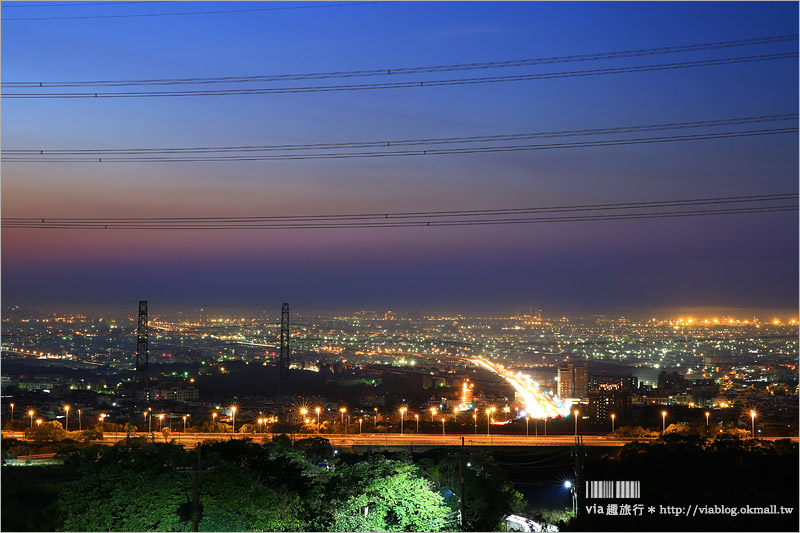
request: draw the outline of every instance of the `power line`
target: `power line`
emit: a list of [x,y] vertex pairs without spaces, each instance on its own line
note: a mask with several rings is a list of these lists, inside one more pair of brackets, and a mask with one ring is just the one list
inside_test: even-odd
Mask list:
[[33,157],[29,155],[14,157],[3,157],[2,162],[52,163],[87,162],[93,163],[132,162],[214,162],[237,161],[264,161],[361,158],[469,154],[579,148],[584,148],[674,142],[735,138],[794,133],[798,131],[797,127],[787,128],[711,133],[680,136],[620,139],[602,141],[585,141],[569,143],[517,145],[465,148],[460,148],[367,152],[323,153],[316,154],[242,155],[231,155],[168,157],[161,156],[155,157],[87,157],[83,156],[67,158]]
[[27,1],[21,4],[11,5],[3,5],[1,9],[26,8],[57,7],[93,6],[102,5],[142,4],[155,4],[166,3],[166,0],[159,1],[122,1],[100,2],[67,3],[49,4],[36,3]]
[[166,154],[194,154],[281,151],[297,151],[323,149],[394,147],[407,146],[493,142],[537,138],[546,138],[613,134],[725,126],[749,124],[799,119],[797,113],[780,114],[686,122],[681,122],[588,129],[537,132],[460,137],[343,142],[335,143],[298,144],[247,146],[231,146],[168,148],[124,148],[102,149],[4,149],[4,154],[13,156],[30,155],[44,156],[67,155],[131,155]]
[[402,219],[424,217],[428,218],[506,215],[510,214],[603,211],[625,209],[645,209],[702,205],[779,201],[797,199],[799,193],[779,193],[779,194],[700,198],[696,199],[614,203],[512,208],[467,210],[412,211],[388,213],[360,213],[321,215],[248,216],[220,217],[166,217],[94,218],[20,217],[3,217],[2,222],[67,222],[72,223],[83,222],[104,224],[108,223],[175,222],[235,222],[286,221],[298,222],[305,221],[384,219]]
[[163,13],[130,14],[110,15],[97,15],[54,17],[35,17],[13,18],[5,18],[4,21],[27,21],[60,20],[97,19],[120,18],[155,17],[168,16],[197,15],[254,12],[307,9],[375,4],[390,3],[388,2],[352,2],[348,3],[307,5],[263,8],[257,8],[201,11],[187,12]]
[[245,89],[162,91],[101,92],[41,93],[4,93],[1,98],[20,99],[32,99],[41,98],[54,99],[71,98],[134,98],[250,95],[308,93],[432,87],[542,80],[657,71],[735,64],[797,58],[798,52],[783,53],[685,62],[564,72],[473,78],[364,84],[288,87]]
[[232,230],[252,229],[263,230],[292,229],[341,229],[364,228],[460,226],[495,225],[568,222],[581,222],[707,216],[787,212],[798,211],[798,206],[794,204],[774,206],[730,209],[660,212],[628,214],[595,215],[555,217],[511,218],[475,220],[443,221],[408,221],[379,223],[375,221],[342,223],[332,223],[328,222],[305,224],[290,223],[278,224],[254,224],[222,225],[218,224],[168,225],[156,223],[147,224],[89,223],[61,223],[13,222],[3,224],[6,229],[86,229],[181,230]]
[[129,80],[59,81],[34,81],[2,82],[3,87],[38,87],[42,88],[65,87],[112,87],[158,85],[194,85],[224,83],[238,83],[288,81],[398,75],[518,67],[647,56],[664,54],[692,52],[746,46],[773,44],[797,41],[798,34],[790,34],[744,39],[662,47],[539,58],[441,65],[308,73],[238,76],[175,78],[160,78]]

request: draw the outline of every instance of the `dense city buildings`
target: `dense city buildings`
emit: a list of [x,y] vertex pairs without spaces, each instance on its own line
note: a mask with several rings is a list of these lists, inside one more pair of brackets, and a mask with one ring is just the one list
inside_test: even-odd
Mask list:
[[[204,422],[216,411],[220,421],[234,419],[227,406],[238,405],[237,420],[244,425],[271,416],[288,416],[294,404],[324,405],[319,422],[332,430],[340,404],[347,404],[349,424],[393,422],[402,404],[425,425],[435,423],[431,408],[464,427],[486,418],[486,410],[494,407],[493,421],[557,415],[571,403],[586,423],[603,429],[613,414],[619,424],[639,420],[658,405],[680,409],[685,422],[701,420],[709,410],[718,424],[748,428],[750,410],[758,411],[758,433],[791,434],[797,429],[797,340],[795,319],[723,317],[633,320],[626,318],[520,315],[503,317],[362,312],[346,315],[295,314],[291,323],[290,400],[278,396],[279,317],[262,312],[232,315],[181,311],[153,314],[149,325],[150,397],[171,428],[186,415],[190,425]],[[91,418],[101,413],[127,419],[125,404],[133,391],[133,355],[136,349],[136,317],[57,314],[8,307],[4,312],[2,345],[4,409],[13,398],[17,405],[33,406],[39,416],[65,420],[64,405],[72,405]]]

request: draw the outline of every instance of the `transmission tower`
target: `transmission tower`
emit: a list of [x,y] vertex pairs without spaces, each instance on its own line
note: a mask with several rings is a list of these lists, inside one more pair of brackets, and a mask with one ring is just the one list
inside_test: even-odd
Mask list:
[[288,393],[288,374],[290,354],[289,337],[289,303],[282,303],[280,339],[279,366],[279,393],[283,395]]

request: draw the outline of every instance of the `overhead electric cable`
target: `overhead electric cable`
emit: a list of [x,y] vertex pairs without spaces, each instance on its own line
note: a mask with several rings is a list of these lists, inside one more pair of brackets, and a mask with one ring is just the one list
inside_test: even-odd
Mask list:
[[86,162],[90,163],[133,162],[215,162],[238,161],[263,161],[364,158],[468,154],[542,150],[557,149],[599,147],[721,139],[797,133],[798,127],[697,134],[681,136],[635,138],[600,141],[584,141],[568,143],[516,145],[482,147],[368,152],[346,152],[342,153],[328,152],[315,154],[241,155],[184,156],[180,157],[155,156],[101,157],[76,156],[68,158],[62,157],[47,157],[27,155],[4,157],[3,162],[48,163]]
[[427,80],[385,83],[315,86],[281,87],[245,89],[158,91],[104,92],[98,91],[84,92],[50,93],[39,92],[31,93],[4,93],[1,97],[12,99],[30,99],[43,98],[47,99],[104,98],[138,98],[248,95],[284,94],[372,90],[450,86],[568,78],[670,70],[797,58],[798,52],[781,53],[662,64],[562,72],[490,77],[437,80]]
[[[721,215],[767,213],[798,211],[798,206],[795,201],[790,204],[770,205],[751,207],[725,207],[721,209],[707,209],[578,215],[566,210],[563,216],[527,217],[518,217],[535,211],[526,213],[521,210],[493,210],[469,212],[462,212],[460,220],[407,220],[417,218],[416,214],[394,215],[390,218],[387,213],[384,218],[379,215],[359,215],[370,219],[346,219],[342,215],[320,216],[315,219],[298,220],[262,218],[258,219],[234,218],[224,220],[212,218],[166,219],[63,219],[3,218],[3,228],[76,229],[175,229],[179,230],[194,229],[206,230],[225,229],[303,229],[405,227],[460,226],[534,223],[573,222]],[[702,204],[698,201],[649,202],[644,204],[616,204],[629,209],[637,208],[642,209],[685,207]],[[797,200],[797,194],[764,196],[760,201]],[[538,209],[538,213],[556,212],[558,208],[527,208]],[[726,203],[732,203],[749,197],[731,197]],[[449,213],[440,211],[438,215],[426,215],[434,219]],[[507,218],[476,218],[474,217],[491,215]],[[595,206],[582,211],[598,210]]]
[[50,17],[28,17],[6,18],[3,21],[26,21],[59,20],[100,19],[172,16],[194,15],[217,14],[270,11],[289,10],[335,7],[390,3],[382,1],[367,2],[331,3],[310,5],[290,6],[263,8],[231,9],[225,10],[216,10],[185,12],[163,13],[128,14],[108,15],[97,15]]
[[2,217],[3,222],[76,222],[106,223],[175,222],[202,222],[206,221],[221,222],[286,221],[355,220],[360,219],[389,219],[425,217],[432,218],[462,216],[489,216],[505,214],[576,212],[689,206],[702,205],[781,201],[800,198],[799,193],[779,193],[779,194],[700,198],[684,200],[670,200],[643,202],[604,203],[557,206],[464,210],[426,211],[413,211],[386,213],[361,213],[318,215],[233,216],[221,217],[105,217],[101,218],[19,217]]
[[155,225],[121,226],[110,224],[87,225],[14,223],[3,226],[12,229],[77,229],[114,230],[126,229],[143,230],[264,230],[291,229],[340,229],[363,228],[460,226],[497,225],[564,222],[581,222],[640,219],[664,218],[742,214],[789,212],[798,211],[798,205],[764,208],[671,212],[628,215],[621,215],[511,219],[441,222],[443,221],[423,222],[405,222],[380,224],[376,222],[344,224],[275,225],[203,226],[163,226]]
[[407,146],[494,142],[535,138],[544,138],[601,135],[698,128],[749,124],[790,120],[797,121],[799,115],[795,113],[710,120],[589,129],[569,130],[459,137],[342,142],[338,143],[290,144],[279,145],[195,147],[82,149],[4,149],[3,154],[10,156],[32,155],[41,156],[84,155],[125,155],[218,153],[284,151],[297,151],[325,149],[392,147]]
[[156,4],[165,3],[169,0],[157,0],[147,1],[143,0],[141,1],[121,1],[99,2],[74,2],[50,4],[42,4],[42,3],[26,1],[19,4],[9,5],[5,2],[2,6],[2,9],[27,8],[60,7],[92,6],[103,5],[145,4]]
[[110,87],[164,85],[200,85],[204,84],[266,82],[381,76],[392,76],[414,74],[461,71],[530,66],[600,60],[713,50],[735,47],[797,42],[798,34],[791,34],[725,41],[710,42],[652,48],[537,58],[425,66],[389,68],[291,74],[174,78],[161,78],[126,80],[56,81],[32,81],[2,82],[2,87],[33,87],[42,88],[65,87]]

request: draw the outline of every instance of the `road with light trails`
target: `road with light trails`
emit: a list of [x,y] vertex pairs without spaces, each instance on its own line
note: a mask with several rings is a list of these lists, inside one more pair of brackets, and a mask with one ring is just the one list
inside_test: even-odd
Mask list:
[[[306,438],[321,437],[327,439],[334,447],[347,447],[351,446],[366,447],[403,447],[416,446],[425,447],[448,446],[460,446],[462,436],[466,446],[500,446],[513,447],[536,446],[572,446],[575,442],[574,435],[531,436],[471,434],[472,433],[447,435],[423,434],[407,434],[401,435],[397,433],[331,434],[295,433],[294,440]],[[249,438],[257,442],[265,438],[269,440],[274,436],[270,433],[187,433],[173,432],[168,440],[182,445],[193,446],[198,442],[213,440],[220,440]],[[634,440],[645,441],[654,439],[630,439],[616,438],[606,435],[582,435],[582,445],[587,446],[596,446],[617,447],[622,446]],[[126,438],[125,433],[105,432],[103,440],[93,441],[99,444],[113,444]],[[3,431],[2,437],[24,439],[24,433]],[[155,442],[165,442],[163,435],[155,431]],[[759,440],[776,440],[781,437],[760,437]],[[147,433],[137,433],[135,437],[147,437]],[[794,441],[798,441],[798,437],[790,437]]]
[[[575,440],[573,435],[532,436],[469,434],[438,435],[432,434],[407,434],[401,435],[396,433],[332,434],[314,434],[304,433],[294,435],[295,439],[319,437],[325,438],[334,446],[383,447],[434,446],[460,446],[462,436],[467,446],[574,446]],[[169,441],[192,446],[198,442],[210,440],[220,440],[250,438],[258,442],[264,438],[269,440],[274,436],[270,433],[185,433],[173,432],[169,437]],[[622,446],[632,439],[618,439],[607,436],[582,436],[583,444],[587,446]],[[126,438],[125,433],[105,432],[103,440],[93,441],[102,444],[113,444]],[[1,436],[24,439],[24,433],[3,431]],[[155,431],[155,442],[165,442],[163,435]],[[147,433],[137,433],[135,437],[147,437]]]
[[469,360],[477,366],[493,372],[510,383],[524,401],[526,414],[534,418],[551,418],[570,415],[570,404],[562,404],[559,398],[540,389],[538,383],[531,380],[528,376],[512,372],[501,365],[483,358],[475,358]]

